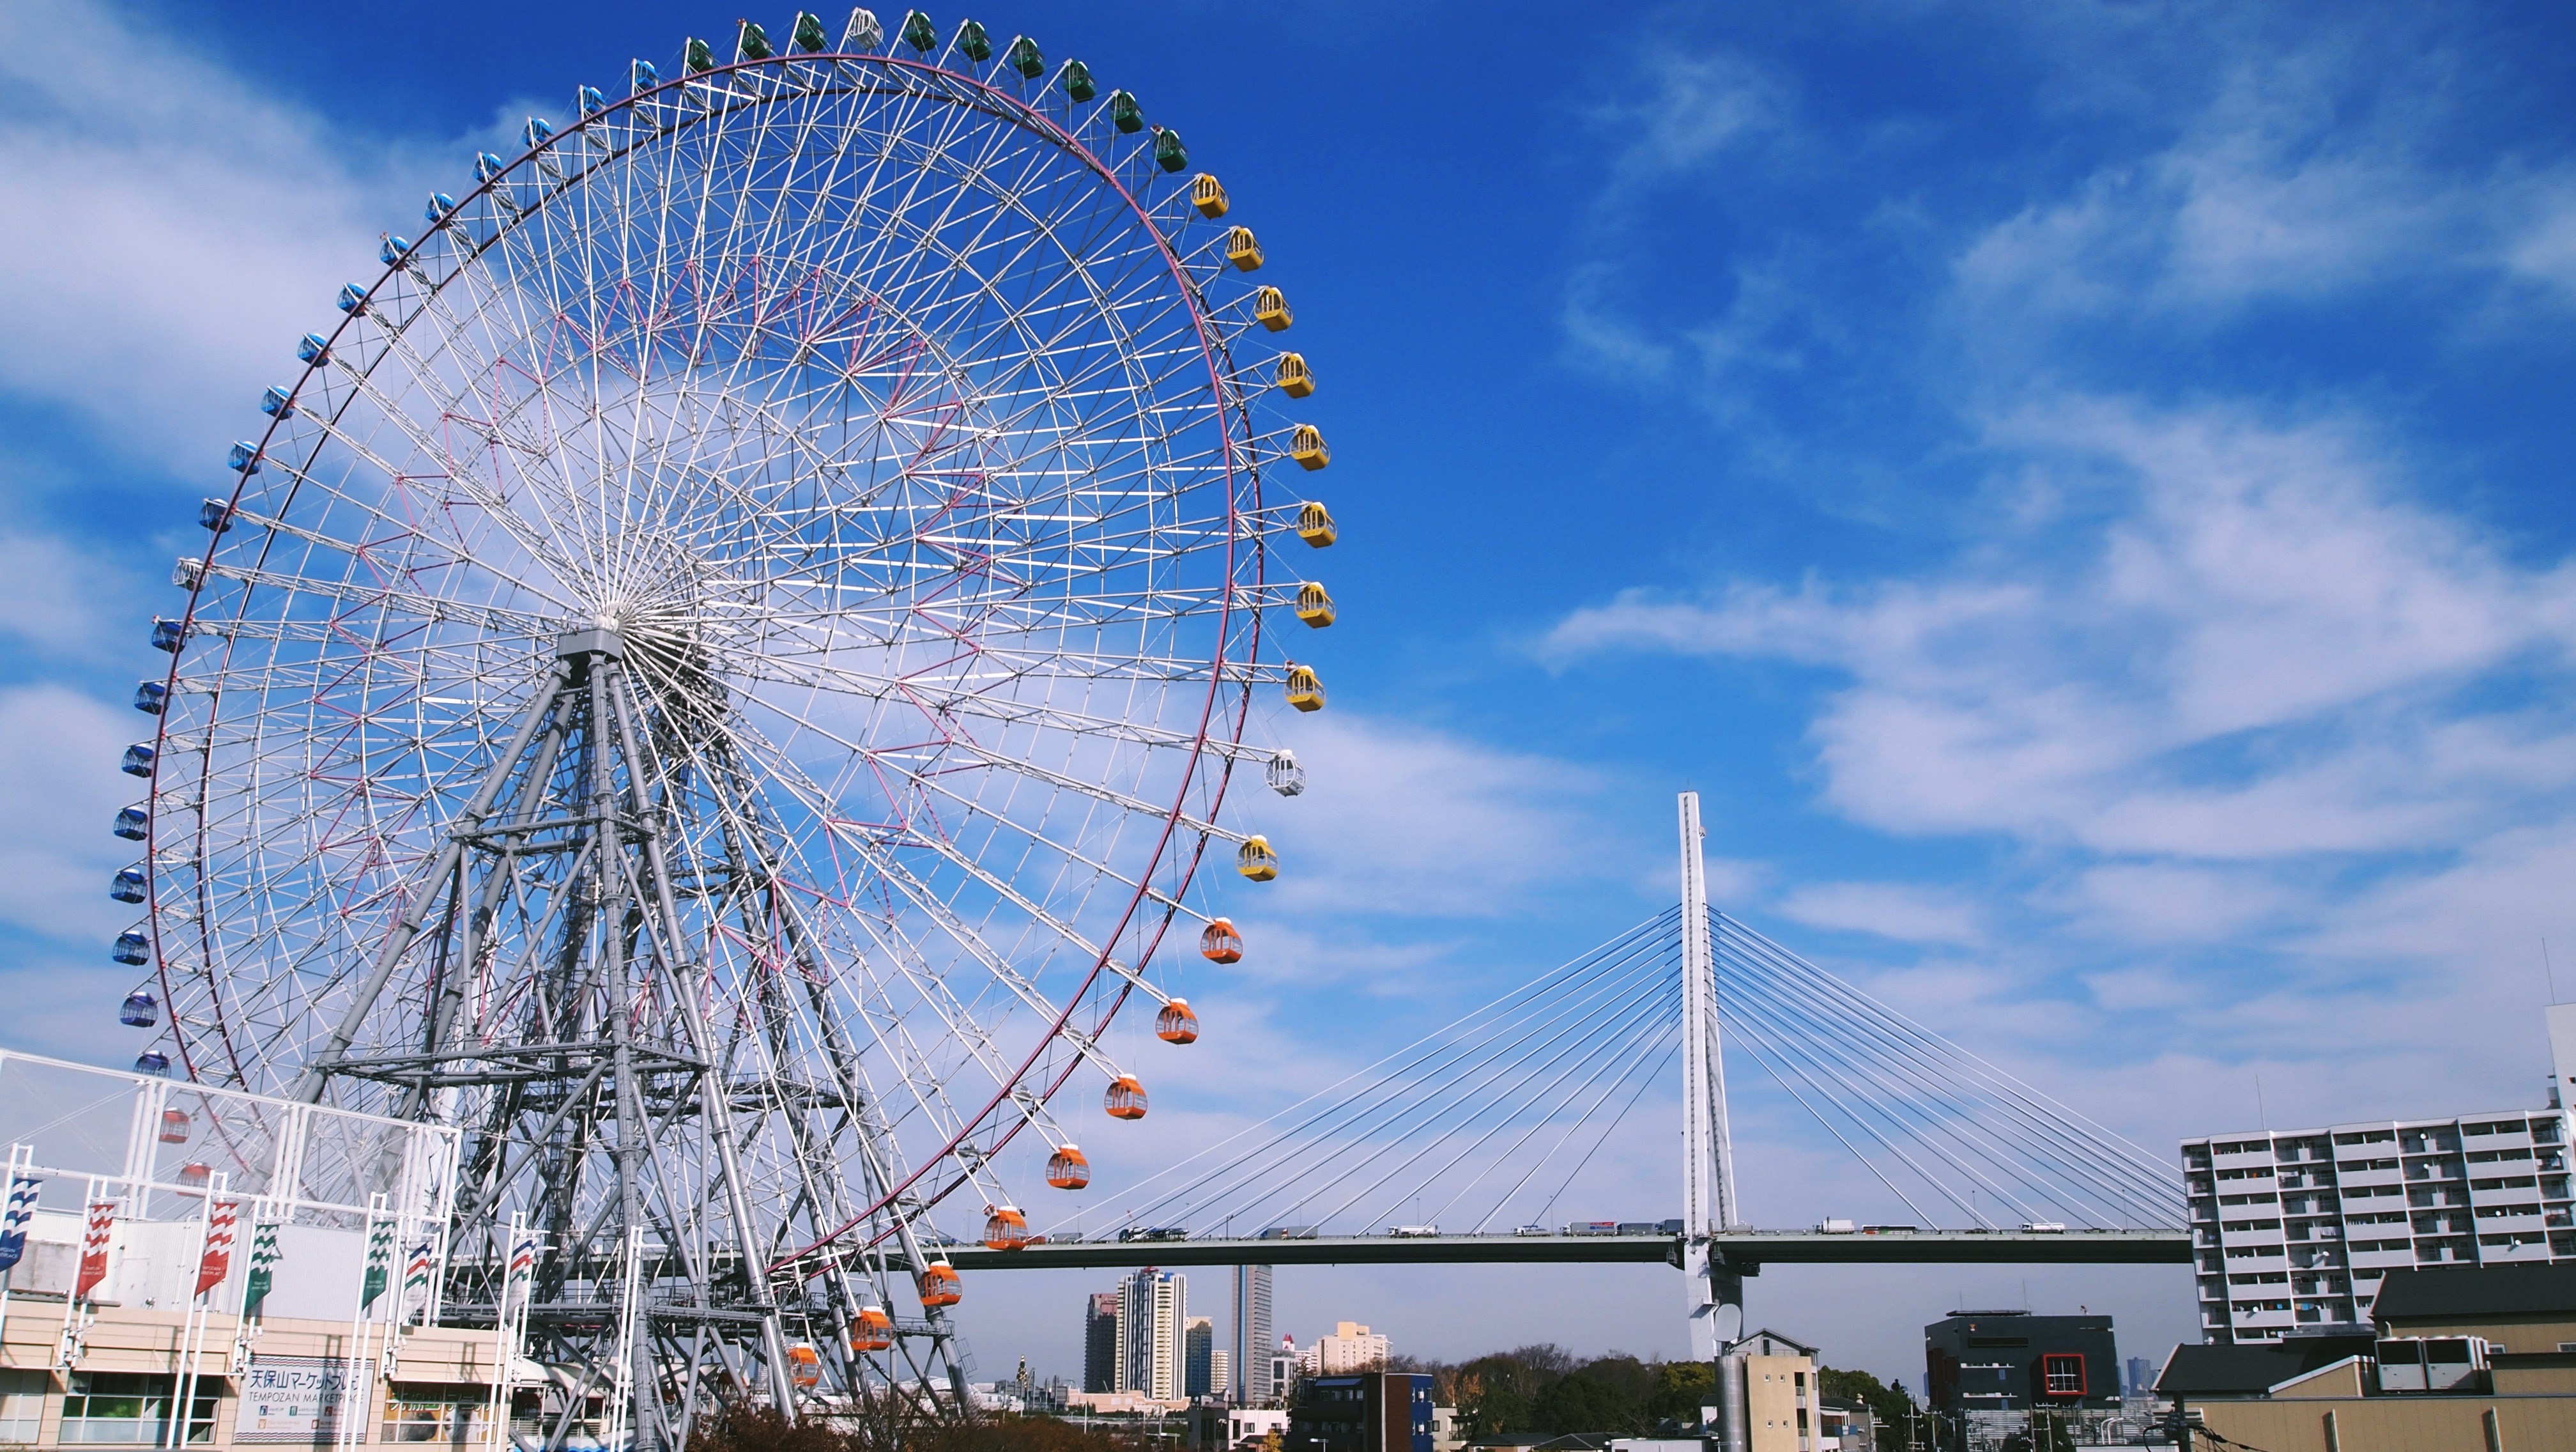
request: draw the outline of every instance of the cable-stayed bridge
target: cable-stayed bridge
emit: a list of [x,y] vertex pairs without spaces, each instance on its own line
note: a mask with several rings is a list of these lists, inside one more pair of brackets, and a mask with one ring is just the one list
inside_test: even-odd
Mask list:
[[[1710,1356],[1740,1322],[1742,1279],[1767,1263],[2186,1263],[2191,1255],[2179,1172],[2170,1163],[1706,904],[1696,794],[1681,797],[1682,903],[1270,1116],[1116,1192],[1081,1218],[1121,1229],[1087,1237],[1062,1224],[1022,1248],[944,1250],[957,1269],[1330,1263],[1667,1262],[1685,1270],[1695,1355]],[[1908,1223],[1770,1231],[1749,1226],[1739,1208],[1726,1096],[1727,1051],[1751,1062],[1911,1215]],[[1552,1212],[1677,1059],[1681,1062],[1680,1218],[1646,1224],[1556,1223]]]

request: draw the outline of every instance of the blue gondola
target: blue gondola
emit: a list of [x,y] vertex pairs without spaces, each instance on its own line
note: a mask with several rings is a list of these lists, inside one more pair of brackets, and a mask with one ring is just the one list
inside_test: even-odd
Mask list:
[[118,811],[112,831],[120,839],[143,841],[148,837],[149,814],[140,806],[129,806]]
[[[120,869],[112,880],[110,896],[116,901],[128,903],[140,903],[145,901],[147,884],[143,872],[137,868]],[[143,1024],[147,1026],[151,1020],[145,1019]],[[129,1008],[133,1004],[129,998]],[[135,1020],[128,1019],[129,1024]]]
[[[296,349],[296,356],[302,361],[317,366],[328,363],[330,356],[328,340],[317,333],[308,333],[300,339]],[[388,239],[390,243],[398,239]]]
[[167,688],[164,683],[156,681],[144,681],[137,684],[132,703],[138,711],[157,716],[162,714],[166,705]]
[[585,85],[578,88],[577,98],[578,108],[584,116],[599,114],[605,107],[605,97],[597,88]]
[[227,456],[227,466],[236,472],[255,475],[260,469],[260,455],[257,446],[247,441],[235,441]]
[[648,60],[634,59],[631,65],[630,79],[632,90],[639,92],[653,88],[659,85],[657,68]]
[[552,139],[554,133],[550,123],[542,117],[528,117],[523,130],[523,139],[526,145],[532,149],[543,146]]
[[180,650],[185,638],[185,627],[181,622],[156,617],[151,632],[151,643],[154,648],[174,654]]
[[130,966],[142,966],[148,964],[148,941],[142,932],[130,930],[119,935],[112,949],[111,956],[114,961]]
[[157,1051],[147,1050],[136,1059],[135,1066],[136,1072],[157,1077],[168,1077],[170,1073],[170,1061],[167,1056]]
[[504,169],[503,160],[493,153],[485,152],[477,155],[475,173],[478,182],[489,183],[501,175]]
[[433,225],[441,224],[455,209],[457,204],[452,196],[443,192],[433,192],[424,207],[424,219]]
[[401,263],[412,249],[412,241],[397,234],[389,234],[381,242],[379,252],[380,261],[389,267]]
[[198,521],[201,527],[219,535],[232,529],[232,506],[225,500],[207,498],[202,500]]
[[126,1026],[144,1028],[154,1027],[158,1021],[158,1002],[150,992],[138,988],[125,998],[119,1013],[119,1021]]
[[121,771],[140,778],[149,778],[152,774],[157,755],[157,749],[150,743],[136,743],[129,746],[124,753],[121,762]]
[[354,314],[360,311],[364,306],[368,295],[366,291],[353,283],[343,285],[337,300],[338,308],[345,313]]
[[271,386],[264,392],[261,404],[262,413],[272,417],[283,418],[292,417],[295,412],[291,394],[282,386]]

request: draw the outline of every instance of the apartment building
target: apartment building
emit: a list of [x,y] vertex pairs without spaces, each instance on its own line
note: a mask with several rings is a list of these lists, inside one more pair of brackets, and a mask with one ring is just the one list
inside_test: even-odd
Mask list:
[[2292,1332],[2368,1325],[2379,1284],[2390,1270],[2415,1267],[2516,1265],[2576,1261],[2576,1185],[2571,1185],[2569,1111],[2576,1084],[2576,1004],[2547,1009],[2555,1072],[2543,1109],[2226,1134],[2187,1140],[2181,1146],[2195,1247],[2195,1268],[2204,1333],[2212,1342],[2270,1342]]

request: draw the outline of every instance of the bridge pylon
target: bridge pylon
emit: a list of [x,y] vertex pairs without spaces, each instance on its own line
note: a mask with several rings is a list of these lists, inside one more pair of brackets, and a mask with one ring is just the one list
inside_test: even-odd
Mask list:
[[1693,1359],[1713,1363],[1725,1346],[1743,1332],[1742,1273],[1728,1264],[1714,1237],[1741,1226],[1729,1139],[1716,973],[1703,854],[1704,829],[1697,792],[1683,792],[1679,798],[1682,887],[1682,1043],[1684,1068],[1682,1154],[1685,1289]]

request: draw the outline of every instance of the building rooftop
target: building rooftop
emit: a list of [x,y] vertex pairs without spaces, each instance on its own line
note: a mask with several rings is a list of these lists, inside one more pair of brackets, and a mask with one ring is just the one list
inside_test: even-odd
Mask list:
[[2164,1396],[2261,1395],[2275,1386],[2352,1356],[2370,1354],[2373,1340],[2367,1335],[2352,1337],[2309,1337],[2271,1345],[2177,1345],[2154,1386],[2155,1393]]
[[2576,1315],[2576,1263],[2444,1268],[2400,1268],[2386,1275],[2372,1308],[2374,1316],[2385,1324],[2400,1320],[2457,1319],[2499,1315]]

